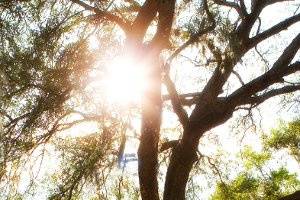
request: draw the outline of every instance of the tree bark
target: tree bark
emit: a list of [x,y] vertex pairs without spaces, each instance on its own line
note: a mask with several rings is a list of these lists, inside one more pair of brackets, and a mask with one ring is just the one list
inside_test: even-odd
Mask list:
[[158,146],[159,136],[161,121],[162,103],[161,96],[161,74],[160,67],[158,61],[158,54],[154,55],[156,56],[151,56],[151,60],[147,70],[149,72],[148,77],[147,83],[149,83],[145,91],[142,101],[142,122],[140,143],[138,151],[139,162],[138,163],[138,167],[140,186],[141,195],[143,200],[159,200],[158,187],[157,175],[158,169]]
[[297,191],[289,195],[283,197],[278,200],[299,200],[300,198],[300,191]]
[[166,177],[164,195],[163,200],[185,200],[185,191],[189,176],[189,174],[195,161],[197,160],[197,156],[196,152],[198,144],[198,139],[192,137],[192,134],[187,133],[183,135],[189,136],[191,137],[183,137],[181,142],[172,150],[172,154],[170,160]]

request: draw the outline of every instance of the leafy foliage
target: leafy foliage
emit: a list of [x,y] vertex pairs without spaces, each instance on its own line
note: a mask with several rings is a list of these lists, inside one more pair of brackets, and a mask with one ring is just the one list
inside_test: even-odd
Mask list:
[[300,187],[300,182],[297,178],[297,174],[292,174],[286,169],[282,167],[277,170],[273,171],[267,175],[261,175],[255,176],[248,172],[240,174],[232,181],[226,184],[222,183],[218,183],[216,190],[211,199],[215,200],[232,199],[236,200],[241,199],[257,199],[276,200],[280,197],[284,196],[291,193],[291,192]]
[[210,197],[215,200],[228,199],[260,199],[275,200],[286,195],[291,193],[296,190],[299,190],[300,186],[300,181],[297,174],[289,172],[287,168],[282,166],[276,169],[272,169],[268,163],[273,159],[273,155],[276,155],[276,151],[287,149],[290,155],[292,155],[299,162],[297,155],[299,149],[297,145],[299,145],[298,138],[299,121],[298,120],[285,124],[282,123],[280,127],[272,130],[270,136],[263,136],[264,150],[261,152],[255,152],[249,147],[245,147],[241,155],[241,156],[244,161],[244,171],[240,173],[232,180],[227,183],[222,182],[218,183],[215,193]]
[[102,133],[98,133],[93,135],[86,136],[82,138],[76,138],[64,139],[63,142],[59,142],[58,146],[60,151],[61,151],[63,160],[61,168],[62,172],[58,174],[57,180],[58,188],[56,194],[52,195],[49,199],[68,199],[79,194],[82,187],[85,181],[95,182],[99,188],[103,187],[107,180],[106,178],[102,179],[99,179],[99,176],[108,177],[112,166],[115,162],[113,155],[117,152],[113,147],[112,142],[113,133],[114,129],[109,130],[108,128],[105,128]]
[[266,136],[264,139],[265,147],[268,148],[277,150],[282,149],[287,149],[292,156],[299,162],[300,160],[300,123],[299,119],[294,121],[287,124],[282,124],[279,128],[272,130],[272,132],[270,136]]
[[[16,1],[7,1],[0,4],[1,13],[0,18],[0,39],[1,43],[0,56],[0,97],[1,101],[0,108],[1,119],[0,134],[0,180],[7,184],[1,185],[3,191],[8,191],[8,195],[4,192],[3,196],[15,198],[22,195],[17,190],[20,178],[20,169],[27,159],[37,152],[41,146],[53,143],[52,139],[58,140],[57,134],[82,122],[91,120],[100,124],[104,123],[109,124],[113,121],[110,115],[105,116],[105,110],[102,110],[103,118],[87,112],[78,112],[88,106],[92,106],[86,97],[92,91],[87,90],[90,80],[90,75],[96,64],[101,58],[101,49],[90,49],[89,37],[93,30],[89,23],[82,13],[77,11],[69,1],[30,1],[26,2]],[[113,156],[109,152],[112,148],[112,142],[118,140],[117,128],[115,123],[113,132],[116,132],[115,138],[109,137],[106,133],[82,139],[61,139],[56,151],[69,150],[64,153],[66,163],[62,166],[64,178],[57,180],[56,184],[62,183],[61,190],[58,195],[65,196],[73,191],[78,191],[80,182],[85,178],[86,180],[97,168],[97,164],[101,158],[103,162],[113,162],[112,158],[103,158],[103,156]],[[105,41],[106,35],[103,35],[102,42],[104,41],[103,46],[107,45],[113,47],[110,42],[114,40]],[[78,121],[70,119],[77,114]],[[12,164],[16,170],[10,170]],[[111,29],[107,28],[107,35]],[[106,168],[112,164],[105,164]],[[108,47],[105,53],[109,53]],[[106,128],[104,132],[110,131]],[[83,167],[86,171],[82,172]]]

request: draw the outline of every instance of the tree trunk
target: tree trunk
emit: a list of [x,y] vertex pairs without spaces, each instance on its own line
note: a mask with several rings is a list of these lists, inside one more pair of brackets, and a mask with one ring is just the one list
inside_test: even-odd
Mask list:
[[188,183],[189,174],[195,161],[197,160],[197,156],[196,152],[199,140],[195,138],[190,134],[183,134],[189,137],[183,137],[181,142],[173,149],[166,177],[164,195],[164,200],[185,200],[185,192],[187,181]]
[[146,82],[150,84],[146,87],[142,102],[142,122],[140,143],[138,151],[138,167],[140,186],[141,195],[143,200],[159,200],[158,187],[157,175],[158,169],[158,146],[159,136],[161,121],[162,103],[161,96],[161,74],[160,67],[158,61],[158,56],[156,56],[155,59],[150,60],[151,65],[147,68],[149,75],[146,77],[150,79]]
[[188,183],[189,174],[194,164],[197,159],[197,151],[200,138],[202,137],[204,133],[221,124],[227,121],[232,115],[234,106],[220,100],[218,101],[204,101],[198,104],[190,116],[189,121],[189,126],[184,130],[182,139],[180,143],[173,149],[168,169],[165,183],[164,200],[185,200],[185,192],[187,181]]

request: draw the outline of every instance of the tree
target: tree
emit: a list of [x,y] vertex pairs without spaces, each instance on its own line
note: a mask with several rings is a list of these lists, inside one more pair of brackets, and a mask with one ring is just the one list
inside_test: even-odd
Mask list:
[[[278,45],[280,52],[275,59],[269,58],[270,68],[245,83],[238,72],[250,70],[239,67],[240,63],[249,53],[258,49],[258,45],[265,43],[300,21],[300,15],[297,10],[290,16],[267,28],[262,25],[261,14],[266,8],[275,4],[285,5],[284,0],[225,1],[221,0],[185,1],[168,0],[122,1],[85,1],[81,0],[51,1],[34,0],[30,1],[15,1],[4,1],[0,3],[1,15],[1,98],[2,102],[1,111],[3,126],[1,134],[1,175],[4,176],[10,164],[22,159],[23,155],[52,139],[56,133],[67,129],[76,124],[88,121],[95,121],[101,124],[101,134],[99,141],[124,141],[121,137],[111,138],[107,133],[122,131],[125,123],[124,115],[118,116],[109,105],[104,103],[95,107],[85,104],[89,100],[88,85],[89,80],[88,75],[93,72],[96,55],[101,57],[100,64],[121,48],[130,56],[134,55],[138,65],[145,66],[147,73],[145,80],[150,86],[143,91],[141,107],[141,131],[138,153],[138,170],[141,198],[152,200],[159,199],[158,182],[158,160],[163,101],[170,101],[182,127],[182,133],[178,140],[164,143],[161,150],[172,149],[165,180],[163,199],[184,199],[189,175],[197,159],[197,150],[199,142],[205,133],[222,124],[232,117],[233,113],[243,109],[250,110],[273,97],[298,91],[300,87],[298,83],[290,81],[300,69],[300,63],[296,55],[300,46],[300,34],[296,33],[283,47]],[[185,50],[193,46],[201,59],[195,62],[204,66],[207,82],[195,92],[179,94],[169,72],[175,65],[173,61]],[[87,177],[93,176],[92,171],[82,169],[95,168],[102,154],[110,164],[110,155],[100,153],[96,160],[80,161],[75,166],[81,166],[79,171],[74,170],[75,182]],[[87,40],[94,30],[106,44],[95,52],[88,47]],[[61,189],[59,195],[70,199],[79,185],[75,183]],[[236,76],[242,84],[237,88],[225,89],[225,85],[232,83],[231,76]],[[179,21],[175,17],[184,16],[188,11],[196,17]],[[116,145],[108,143],[106,151],[116,155]],[[72,122],[65,119],[72,114],[81,118]],[[162,83],[167,87],[168,95],[162,95]],[[122,43],[117,40],[123,30],[124,38]],[[168,55],[162,63],[160,58],[164,53]],[[191,106],[189,115],[185,105]],[[90,167],[82,167],[82,163],[86,164]]]
[[272,131],[271,137],[267,137],[264,142],[266,147],[270,149],[276,149],[274,150],[284,149],[282,148],[288,149],[289,153],[299,162],[300,157],[299,159],[300,154],[299,149],[300,140],[299,135],[299,120],[297,120],[286,124],[282,124],[279,128]]
[[299,134],[298,130],[299,126],[299,120],[297,120],[286,124],[282,124],[279,128],[272,130],[271,135],[264,135],[262,140],[264,145],[263,146],[263,152],[256,152],[247,146],[241,154],[244,161],[244,171],[240,172],[233,180],[226,182],[219,182],[216,190],[211,199],[245,199],[249,198],[260,199],[295,199],[299,198],[299,191],[292,193],[300,187],[300,183],[297,178],[297,174],[290,173],[286,167],[286,166],[279,164],[275,169],[269,163],[280,150],[287,149],[288,154],[293,157],[299,165],[299,160],[297,156],[298,149],[295,147],[299,146]]

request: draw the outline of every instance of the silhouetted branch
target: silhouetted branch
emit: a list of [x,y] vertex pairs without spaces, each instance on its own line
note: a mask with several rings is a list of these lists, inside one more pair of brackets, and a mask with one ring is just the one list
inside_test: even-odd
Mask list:
[[242,102],[245,97],[249,97],[256,94],[257,92],[262,91],[271,85],[275,83],[281,82],[283,81],[283,77],[293,73],[299,70],[300,70],[300,62],[295,62],[294,64],[290,64],[290,63],[296,54],[297,52],[300,47],[300,34],[298,34],[293,40],[285,49],[281,55],[273,65],[273,66],[269,71],[253,80],[243,86],[230,95],[230,98],[234,99],[235,102],[239,101],[243,104]]
[[292,25],[300,21],[300,14],[297,14],[281,22],[266,30],[250,39],[249,38],[249,42],[251,47],[255,46],[259,43],[268,38],[276,34],[277,34],[282,31],[285,30]]
[[215,28],[216,24],[215,20],[211,12],[209,11],[207,3],[207,0],[204,0],[203,3],[204,8],[208,17],[208,18],[210,25],[207,27],[198,31],[197,33],[191,35],[191,37],[182,45],[177,49],[175,51],[167,60],[168,63],[172,63],[170,62],[182,51],[187,47],[195,43],[199,40],[199,38],[213,30]]
[[239,73],[233,70],[232,73],[238,78],[239,82],[243,85],[245,85],[245,84],[241,77]]
[[96,17],[100,18],[104,18],[110,21],[114,22],[121,27],[124,31],[124,32],[128,32],[130,30],[130,26],[127,21],[109,12],[105,11],[103,11],[84,2],[79,0],[70,0],[73,2],[83,7],[84,9],[92,11],[96,14]]
[[158,5],[158,24],[157,31],[151,43],[155,46],[164,49],[162,48],[166,48],[170,47],[170,44],[169,39],[171,31],[173,20],[174,15],[175,7],[176,0],[167,0],[163,1],[160,1]]
[[233,2],[225,0],[214,0],[215,3],[219,5],[221,5],[235,9],[236,11],[242,18],[247,15],[244,3],[242,1],[243,9],[238,5],[238,3]]
[[170,78],[168,74],[165,74],[164,79],[163,79],[168,91],[173,108],[174,112],[176,113],[178,117],[180,122],[184,128],[188,126],[189,122],[188,115],[187,113],[182,106],[182,105],[181,101],[177,92],[174,84]]
[[262,103],[268,99],[272,97],[277,96],[283,94],[291,93],[296,91],[300,90],[300,85],[291,85],[289,86],[285,86],[281,88],[271,90],[261,95],[248,98],[244,103],[247,104],[253,104],[257,105]]
[[137,16],[132,24],[130,35],[130,39],[137,41],[142,41],[145,34],[152,20],[153,20],[157,13],[158,7],[158,1],[154,0],[146,0],[140,9]]
[[239,3],[240,1],[240,6],[242,10],[242,12],[246,14],[247,16],[248,12],[247,14],[247,9],[245,5],[244,0],[240,0]]

